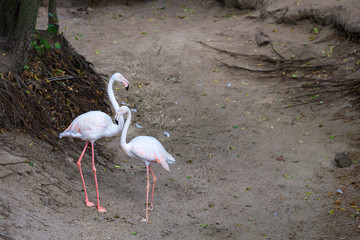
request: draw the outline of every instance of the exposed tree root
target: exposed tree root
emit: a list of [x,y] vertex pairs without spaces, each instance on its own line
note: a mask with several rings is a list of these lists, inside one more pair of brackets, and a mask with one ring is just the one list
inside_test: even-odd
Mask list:
[[[234,52],[212,46],[199,40],[200,45],[213,49],[222,54],[230,55],[236,62],[241,57],[247,59],[244,61],[250,61],[255,62],[256,68],[243,67],[238,64],[230,64],[217,58],[214,59],[227,67],[258,74],[263,73],[268,74],[259,77],[264,78],[281,78],[296,83],[303,83],[300,87],[305,90],[299,95],[288,100],[293,103],[286,107],[299,106],[305,104],[322,102],[326,100],[331,103],[336,98],[351,97],[356,108],[360,108],[360,53],[352,50],[338,56],[332,55],[326,57],[322,56],[303,59],[284,59],[280,53],[274,51],[280,58],[271,57],[266,55],[252,55]],[[338,44],[337,48],[342,52],[346,49]],[[336,48],[332,49],[335,53]]]
[[33,45],[31,50],[28,63],[21,73],[8,72],[0,74],[0,106],[2,110],[0,113],[0,126],[2,131],[16,127],[22,128],[24,132],[28,132],[40,139],[44,140],[53,146],[57,149],[62,150],[71,148],[78,152],[77,144],[65,144],[71,142],[70,140],[59,141],[58,134],[64,130],[76,116],[91,110],[100,110],[109,113],[111,110],[105,100],[106,92],[106,85],[104,81],[93,69],[91,64],[82,56],[77,53],[63,35],[53,35],[49,36],[46,31],[42,31],[35,34],[34,39],[37,43],[44,40],[50,47],[47,49],[35,49]]

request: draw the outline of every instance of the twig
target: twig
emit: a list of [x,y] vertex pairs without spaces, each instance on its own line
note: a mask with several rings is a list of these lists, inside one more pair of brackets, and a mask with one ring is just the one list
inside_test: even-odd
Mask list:
[[[280,55],[282,59],[275,59],[266,55],[260,55],[262,54],[256,55],[252,55],[248,54],[238,53],[222,49],[212,46],[204,42],[200,41],[197,41],[201,44],[212,49],[219,51],[220,53],[224,53],[234,57],[236,57],[240,56],[253,58],[260,61],[267,61],[273,63],[287,63],[302,62],[306,62],[311,60],[315,58],[313,57],[312,57],[305,59],[286,59]],[[275,50],[274,50],[275,52],[277,51]]]
[[215,58],[216,61],[218,61],[226,66],[231,68],[235,68],[244,70],[252,72],[272,72],[281,71],[285,69],[322,69],[326,68],[333,67],[337,68],[339,66],[333,65],[323,65],[305,66],[285,66],[273,69],[264,70],[254,69],[247,68],[235,65],[230,65],[222,61]]
[[8,176],[15,174],[19,174],[20,176],[20,173],[18,172],[13,171],[15,172],[11,172],[7,174],[0,176],[0,179],[2,179]]
[[[284,58],[274,47],[271,41],[272,40],[270,40],[270,44],[273,50],[280,58],[285,60],[285,56]],[[269,39],[270,39],[269,37],[267,36]]]
[[264,70],[252,69],[239,66],[235,65],[230,65],[222,61],[215,58],[215,60],[221,63],[226,66],[231,68],[235,68],[248,71],[253,72],[274,72],[282,70],[283,69],[276,69]]
[[157,55],[159,55],[161,50],[163,46],[161,46],[158,51]]
[[1,237],[6,240],[12,240],[14,239],[6,235],[0,233],[0,237]]
[[12,165],[24,163],[29,163],[31,162],[27,160],[25,161],[16,162],[6,163],[0,163],[1,166]]
[[56,81],[63,80],[72,79],[75,77],[71,76],[59,76],[61,77],[57,77],[49,78],[49,81]]

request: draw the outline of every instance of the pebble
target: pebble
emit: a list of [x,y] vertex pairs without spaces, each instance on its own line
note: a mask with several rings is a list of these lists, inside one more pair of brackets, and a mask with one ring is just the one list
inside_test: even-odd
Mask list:
[[342,153],[337,153],[334,159],[338,167],[343,168],[343,167],[347,167],[351,165],[352,165],[352,160],[348,154],[344,152],[340,152]]

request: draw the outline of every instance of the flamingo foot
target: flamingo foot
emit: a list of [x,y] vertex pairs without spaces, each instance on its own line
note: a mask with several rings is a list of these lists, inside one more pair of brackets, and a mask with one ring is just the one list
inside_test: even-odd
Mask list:
[[98,212],[107,212],[105,208],[103,207],[98,207]]
[[140,221],[142,222],[146,222],[146,223],[150,222],[146,219],[144,218]]
[[84,202],[86,202],[86,206],[90,207],[97,206],[95,204],[87,200]]

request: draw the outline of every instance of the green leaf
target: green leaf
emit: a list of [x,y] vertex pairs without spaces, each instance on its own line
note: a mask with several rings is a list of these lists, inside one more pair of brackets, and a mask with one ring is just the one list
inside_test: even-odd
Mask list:
[[235,150],[236,148],[231,146],[230,149],[231,150]]
[[313,30],[314,34],[318,34],[320,32],[321,28],[314,27]]
[[192,177],[190,176],[186,176],[187,179],[190,179]]
[[25,65],[24,68],[25,70],[29,70],[31,68],[27,65]]
[[334,136],[329,136],[329,139],[334,139],[336,137]]
[[238,129],[238,126],[235,125],[231,127],[234,129]]
[[329,212],[328,210],[328,214],[330,215],[334,213],[334,210],[332,208]]
[[204,228],[208,226],[208,224],[199,224],[200,226]]
[[222,109],[226,109],[226,106],[224,105],[221,106]]
[[115,168],[120,168],[122,167],[118,165],[114,165]]
[[141,32],[141,34],[145,35],[146,34],[148,33],[146,32]]
[[61,44],[58,42],[55,43],[55,48],[57,49],[61,49]]
[[131,232],[132,235],[136,235],[138,233],[134,232]]

